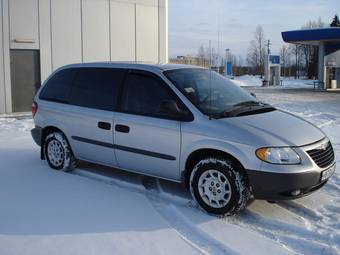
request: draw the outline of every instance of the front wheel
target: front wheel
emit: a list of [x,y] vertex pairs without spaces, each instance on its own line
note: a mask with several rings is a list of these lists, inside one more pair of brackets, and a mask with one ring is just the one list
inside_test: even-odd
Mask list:
[[193,197],[200,207],[209,213],[220,215],[232,215],[245,208],[250,198],[250,191],[246,181],[246,177],[242,169],[237,169],[237,166],[231,161],[224,159],[210,158],[206,158],[197,163],[191,173],[190,180],[190,190]]
[[60,132],[54,132],[47,135],[45,139],[44,145],[44,149],[45,157],[50,167],[56,170],[66,171],[70,171],[74,169],[76,165],[76,160],[73,154],[70,146],[64,134]]

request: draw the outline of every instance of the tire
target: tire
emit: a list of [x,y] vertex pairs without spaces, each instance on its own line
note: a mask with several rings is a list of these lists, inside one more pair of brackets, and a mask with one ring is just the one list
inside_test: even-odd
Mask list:
[[237,169],[236,165],[230,160],[210,157],[202,160],[196,164],[191,173],[190,178],[190,191],[194,199],[202,209],[209,213],[222,216],[227,215],[227,216],[232,215],[242,210],[246,207],[251,196],[250,190],[247,184],[246,177],[243,169]]
[[64,134],[60,132],[54,132],[47,135],[44,142],[44,154],[49,166],[53,169],[67,172],[73,170],[76,166],[76,160],[74,156],[70,146]]

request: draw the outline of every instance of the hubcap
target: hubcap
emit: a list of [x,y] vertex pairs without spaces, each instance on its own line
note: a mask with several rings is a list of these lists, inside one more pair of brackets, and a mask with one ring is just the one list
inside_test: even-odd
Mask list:
[[230,184],[228,180],[224,174],[216,170],[208,170],[201,175],[198,182],[198,187],[199,193],[204,202],[208,205],[214,208],[221,208],[227,205],[230,200],[231,196],[231,188]]
[[51,163],[56,167],[58,167],[62,165],[64,158],[64,150],[61,143],[60,142],[56,140],[51,140],[48,145],[47,150],[48,157]]

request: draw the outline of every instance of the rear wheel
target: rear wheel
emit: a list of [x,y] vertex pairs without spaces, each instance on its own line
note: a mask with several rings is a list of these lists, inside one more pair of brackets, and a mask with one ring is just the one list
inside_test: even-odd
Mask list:
[[54,132],[47,135],[45,139],[44,146],[44,151],[45,157],[50,167],[56,170],[69,171],[73,170],[76,166],[76,160],[73,154],[70,146],[64,134],[60,132]]
[[243,169],[238,169],[236,165],[231,161],[225,159],[211,158],[206,158],[197,163],[191,173],[190,180],[190,190],[193,197],[202,208],[209,213],[220,215],[232,215],[245,208],[250,198],[250,192]]

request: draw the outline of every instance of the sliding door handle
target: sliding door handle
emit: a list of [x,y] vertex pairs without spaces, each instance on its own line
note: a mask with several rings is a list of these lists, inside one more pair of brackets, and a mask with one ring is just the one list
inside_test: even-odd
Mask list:
[[130,129],[128,126],[124,125],[117,124],[116,126],[115,124],[115,129],[117,132],[128,133],[129,133]]
[[111,124],[107,122],[98,122],[98,128],[106,130],[111,130]]

